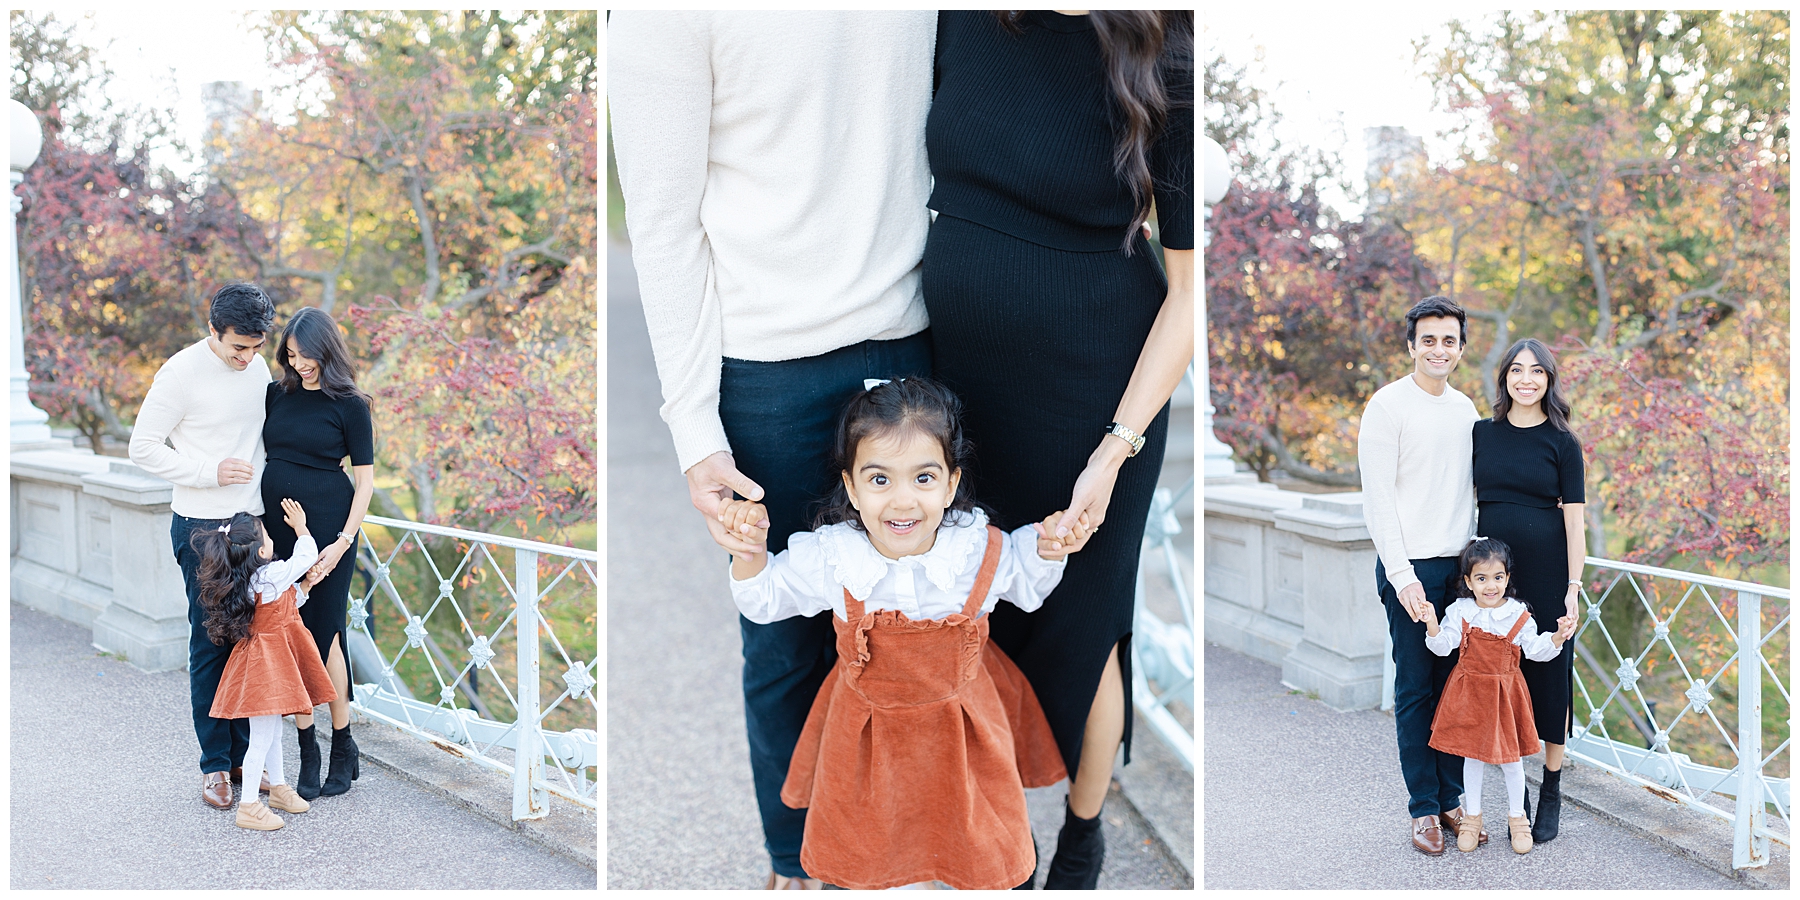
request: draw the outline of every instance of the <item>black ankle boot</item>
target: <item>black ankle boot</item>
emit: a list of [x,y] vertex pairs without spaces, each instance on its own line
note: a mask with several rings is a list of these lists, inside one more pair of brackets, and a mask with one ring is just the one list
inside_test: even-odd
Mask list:
[[1057,848],[1044,884],[1044,890],[1063,889],[1095,890],[1104,858],[1104,838],[1099,814],[1091,819],[1078,818],[1068,806],[1065,799],[1065,821],[1059,834]]
[[1033,840],[1034,860],[1034,867],[1030,876],[1021,884],[1015,887],[1014,890],[1029,890],[1034,889],[1034,883],[1036,879],[1041,862],[1041,856],[1039,856],[1034,836]]
[[329,773],[320,793],[325,796],[334,796],[344,793],[350,789],[352,781],[359,777],[359,751],[347,727],[333,730]]
[[321,755],[316,739],[316,726],[309,726],[303,729],[298,729],[300,758],[300,770],[294,788],[301,798],[310,801],[319,796],[321,790],[320,783]]
[[1545,843],[1555,838],[1559,832],[1559,822],[1561,801],[1560,782],[1561,770],[1544,770],[1536,819],[1532,829],[1532,838],[1534,843]]

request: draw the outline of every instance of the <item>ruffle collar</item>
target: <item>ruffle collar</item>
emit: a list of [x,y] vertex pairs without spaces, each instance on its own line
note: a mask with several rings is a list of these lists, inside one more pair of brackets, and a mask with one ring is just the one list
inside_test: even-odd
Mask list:
[[822,555],[835,580],[860,601],[866,601],[891,566],[915,563],[922,568],[928,581],[942,591],[953,591],[972,554],[986,546],[988,521],[984,512],[977,508],[972,514],[950,511],[940,525],[932,548],[922,554],[891,561],[874,548],[867,535],[849,523],[832,524],[815,532]]

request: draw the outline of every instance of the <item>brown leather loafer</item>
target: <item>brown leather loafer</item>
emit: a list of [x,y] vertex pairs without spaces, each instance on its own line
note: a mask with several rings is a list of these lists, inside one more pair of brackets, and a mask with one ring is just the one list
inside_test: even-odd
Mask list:
[[1412,844],[1415,849],[1430,856],[1441,856],[1445,849],[1438,815],[1432,815],[1415,818],[1412,824]]
[[227,773],[221,771],[204,773],[203,778],[202,800],[210,806],[220,809],[231,809],[232,792]]
[[[1452,833],[1458,833],[1461,820],[1464,816],[1463,808],[1459,807],[1457,809],[1442,813],[1439,816],[1443,828]],[[1478,835],[1478,844],[1487,844],[1489,837],[1484,825],[1479,828]]]

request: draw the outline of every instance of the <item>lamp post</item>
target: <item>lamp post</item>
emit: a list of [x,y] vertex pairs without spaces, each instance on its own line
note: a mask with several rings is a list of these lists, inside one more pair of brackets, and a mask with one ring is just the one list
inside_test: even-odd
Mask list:
[[[1232,477],[1236,472],[1230,448],[1217,438],[1213,429],[1214,408],[1211,400],[1210,371],[1206,324],[1202,321],[1199,331],[1198,355],[1203,377],[1204,393],[1201,399],[1203,413],[1201,442],[1203,450],[1202,477],[1208,480]],[[1210,137],[1201,136],[1205,217],[1209,219],[1211,207],[1226,197],[1233,178],[1231,166],[1223,148]],[[1206,246],[1210,234],[1203,226],[1202,247]]]
[[11,214],[6,218],[8,282],[10,294],[9,346],[10,352],[10,433],[12,446],[46,443],[52,439],[47,414],[33,405],[29,396],[29,377],[24,362],[23,333],[23,301],[20,276],[16,218],[23,207],[15,189],[23,181],[24,171],[36,161],[42,145],[41,127],[34,114],[18,101],[9,99],[10,148],[9,153]]

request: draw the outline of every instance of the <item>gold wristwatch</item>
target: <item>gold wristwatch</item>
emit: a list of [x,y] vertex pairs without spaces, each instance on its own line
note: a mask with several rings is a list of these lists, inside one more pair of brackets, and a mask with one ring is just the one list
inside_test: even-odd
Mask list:
[[1141,450],[1145,442],[1144,438],[1125,425],[1115,421],[1108,426],[1105,433],[1119,438],[1129,444],[1131,448],[1128,458],[1137,455]]

